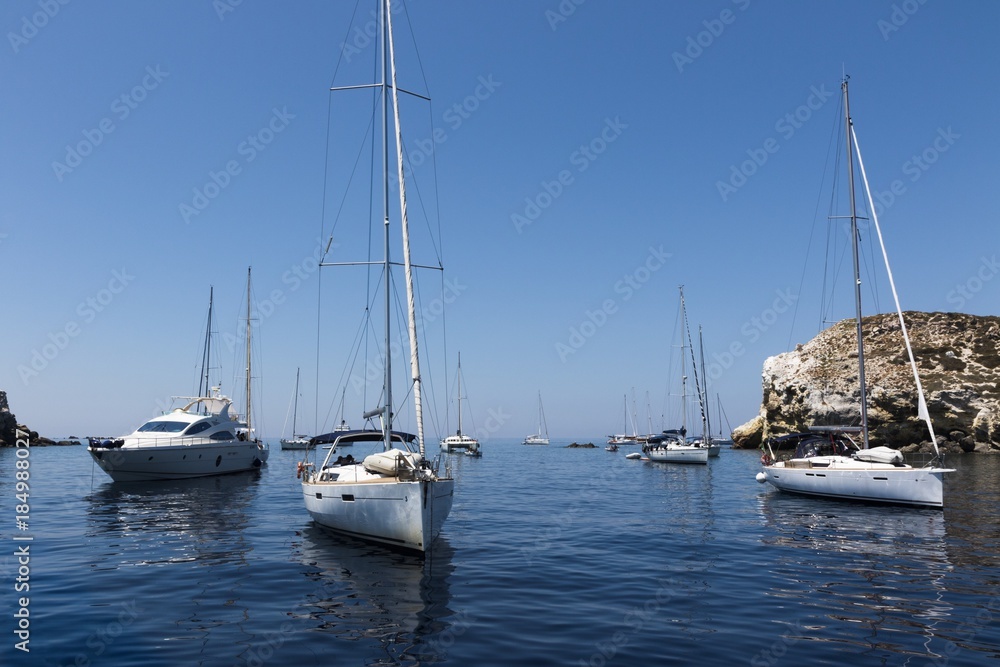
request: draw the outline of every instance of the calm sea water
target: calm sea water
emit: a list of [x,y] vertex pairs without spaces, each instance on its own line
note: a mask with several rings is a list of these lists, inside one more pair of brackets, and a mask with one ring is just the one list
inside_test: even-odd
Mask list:
[[327,534],[309,521],[294,473],[299,454],[272,448],[271,462],[259,473],[135,486],[113,483],[92,465],[84,447],[33,449],[30,462],[30,547],[30,655],[15,649],[16,572],[14,451],[0,450],[2,516],[3,664],[88,666],[271,665],[699,665],[983,665],[1000,657],[1000,456],[953,457],[957,472],[947,479],[945,511],[879,507],[801,498],[777,492],[753,480],[759,466],[757,453],[725,450],[707,466],[674,466],[625,460],[623,451],[565,449],[559,441],[542,448],[498,440],[486,445],[483,459],[451,455],[457,486],[455,504],[442,537],[425,560]]

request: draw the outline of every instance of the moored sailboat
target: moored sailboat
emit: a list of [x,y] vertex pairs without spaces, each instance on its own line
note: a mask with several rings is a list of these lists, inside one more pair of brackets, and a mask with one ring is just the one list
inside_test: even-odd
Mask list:
[[[940,466],[941,458],[891,271],[866,176],[849,108],[848,82],[845,77],[842,86],[850,202],[850,224],[853,265],[856,336],[858,357],[859,411],[860,424],[856,426],[813,426],[808,432],[788,436],[796,441],[795,452],[791,459],[778,461],[770,442],[762,459],[763,470],[756,475],[757,481],[770,484],[780,490],[821,497],[932,507],[943,507],[943,475],[954,471]],[[855,156],[857,161],[895,302],[902,334],[917,389],[917,414],[926,423],[935,452],[935,458],[926,467],[915,467],[905,463],[902,453],[890,447],[870,448],[861,299],[861,283],[854,170]]]
[[546,445],[550,444],[542,403],[541,395],[539,391],[538,398],[538,410],[539,428],[537,433],[526,436],[522,444],[527,445]]
[[443,451],[448,452],[466,451],[479,452],[480,448],[480,444],[478,440],[463,432],[462,389],[461,357],[459,353],[458,362],[457,381],[458,425],[455,434],[450,435],[440,441],[440,446]]
[[292,436],[289,438],[280,438],[280,446],[282,450],[296,450],[307,449],[311,447],[311,439],[304,434],[300,434],[296,433],[297,417],[297,406],[298,402],[300,369],[297,368],[296,377],[292,425]]
[[[380,405],[362,415],[368,421],[378,418],[377,428],[332,433],[332,444],[321,463],[302,461],[298,467],[305,507],[315,522],[335,531],[378,543],[420,552],[426,552],[440,532],[453,503],[454,482],[447,470],[439,472],[437,462],[428,461],[425,454],[421,373],[420,369],[405,182],[395,58],[390,0],[381,0],[379,11],[381,46],[381,82],[372,85],[380,94],[383,135],[383,225],[384,256],[381,263],[384,277],[384,343],[386,352]],[[409,388],[417,434],[404,433],[393,429],[395,409],[392,396],[392,368],[390,350],[392,346],[391,289],[389,174],[389,103],[394,124],[399,203],[399,224],[401,232],[411,384]],[[373,443],[380,449],[360,460],[338,454],[339,447],[346,444]]]

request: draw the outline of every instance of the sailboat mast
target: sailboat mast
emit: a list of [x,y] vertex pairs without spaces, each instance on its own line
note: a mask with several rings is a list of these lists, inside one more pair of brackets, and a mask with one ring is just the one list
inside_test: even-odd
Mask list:
[[214,292],[214,286],[210,286],[210,297],[208,313],[201,374],[198,395],[202,397],[209,396],[211,391],[210,378],[210,365],[211,341],[212,323]]
[[292,438],[297,437],[296,432],[297,410],[297,405],[299,384],[300,368],[297,368],[294,402],[293,405],[293,421]]
[[848,83],[846,77],[842,83],[844,100],[845,122],[845,133],[847,149],[850,202],[850,211],[853,263],[855,286],[856,326],[860,395],[860,413],[861,425],[864,447],[869,448],[869,442],[863,334],[862,323],[861,288],[858,234],[855,194],[853,145],[851,140],[852,130],[852,121],[849,108]]
[[462,435],[462,408],[461,404],[462,400],[461,377],[461,368],[460,351],[458,357],[458,366],[457,371],[458,375],[457,380],[458,402],[458,435]]
[[422,457],[425,453],[424,430],[422,414],[422,379],[420,373],[416,324],[415,294],[413,281],[404,170],[404,160],[395,61],[390,0],[386,0],[385,12],[392,79],[392,96],[395,136],[397,173],[399,186],[400,220],[407,306],[407,324],[410,353],[411,376],[413,384],[414,414],[416,422],[419,451]]
[[[686,380],[687,382],[685,356],[684,333],[682,329],[681,336],[682,341],[681,348],[682,393],[681,397],[682,401],[682,432],[686,438],[686,432],[687,405],[686,396]],[[686,310],[683,292],[683,285],[679,286],[681,310],[682,314],[683,322],[686,322]]]
[[710,423],[710,410],[708,405],[707,384],[707,378],[704,354],[703,337],[702,328],[699,324],[699,337],[700,359],[702,370],[702,377],[705,387],[699,391],[702,404],[703,424],[703,440],[707,445],[709,441],[711,432]]
[[251,380],[252,376],[251,363],[251,287],[251,267],[248,267],[247,296],[246,327],[246,413],[247,439],[252,440],[251,415],[252,406],[251,393]]
[[389,44],[388,37],[388,0],[380,4],[381,17],[382,77],[381,88],[382,106],[383,186],[384,278],[385,282],[384,365],[384,415],[382,421],[384,448],[391,449],[392,411],[391,359],[391,325],[390,321],[391,305],[389,190],[388,167],[388,93]]

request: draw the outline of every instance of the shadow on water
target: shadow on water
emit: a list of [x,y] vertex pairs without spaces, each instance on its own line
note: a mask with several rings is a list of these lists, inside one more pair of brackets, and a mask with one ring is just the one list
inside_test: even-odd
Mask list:
[[314,587],[291,616],[299,622],[305,622],[312,632],[325,633],[340,640],[366,642],[372,648],[371,664],[421,664],[443,660],[456,635],[464,632],[463,619],[449,608],[454,551],[445,537],[438,538],[426,556],[401,552],[331,533],[312,523],[296,534],[299,539],[292,546],[296,556],[305,567],[304,574]]

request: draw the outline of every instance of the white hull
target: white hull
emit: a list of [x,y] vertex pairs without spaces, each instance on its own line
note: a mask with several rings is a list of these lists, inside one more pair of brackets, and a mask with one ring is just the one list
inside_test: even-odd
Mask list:
[[522,444],[527,445],[549,445],[550,443],[549,439],[545,437],[535,435],[533,436],[527,436],[524,440]]
[[684,463],[706,464],[709,456],[709,448],[705,447],[697,447],[680,445],[650,446],[646,453],[650,461],[657,462]]
[[479,442],[473,438],[464,435],[460,436],[449,436],[440,442],[441,449],[446,452],[452,452],[479,448]]
[[454,479],[403,481],[396,478],[370,478],[361,470],[358,481],[302,482],[302,490],[306,508],[314,521],[325,527],[350,536],[396,547],[425,552],[438,535],[452,506],[454,489]]
[[283,450],[306,450],[314,448],[310,443],[309,439],[296,438],[292,439],[280,439],[280,448]]
[[[953,470],[941,468],[917,468],[876,463],[867,463],[844,457],[834,456],[809,459],[794,459],[765,466],[758,476],[759,482],[768,482],[780,490],[822,497],[934,507],[943,507],[943,474]],[[813,465],[818,462],[829,465]]]
[[239,441],[230,441],[225,443],[211,442],[203,444],[156,445],[113,448],[90,447],[88,450],[98,465],[116,482],[180,479],[226,474],[260,468],[267,460],[269,452],[266,448],[251,442]]

